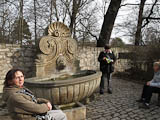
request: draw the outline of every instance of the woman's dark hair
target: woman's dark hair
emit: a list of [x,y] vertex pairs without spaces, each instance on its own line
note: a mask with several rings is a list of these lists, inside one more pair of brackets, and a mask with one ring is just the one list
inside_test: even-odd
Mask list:
[[5,78],[4,85],[6,87],[10,86],[8,82],[9,81],[13,80],[15,77],[15,73],[18,71],[22,72],[24,74],[22,70],[20,69],[12,69],[8,71]]
[[104,48],[105,50],[110,49],[111,49],[111,46],[108,44],[106,44]]

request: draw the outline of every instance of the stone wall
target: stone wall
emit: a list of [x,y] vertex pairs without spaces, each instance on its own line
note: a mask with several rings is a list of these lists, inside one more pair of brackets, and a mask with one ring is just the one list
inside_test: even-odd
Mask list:
[[[35,76],[35,67],[34,62],[36,54],[36,51],[34,46],[28,46],[12,45],[8,44],[6,45],[0,45],[0,93],[2,90],[2,84],[4,80],[4,78],[7,72],[12,68],[18,68],[22,69],[25,73],[26,78],[27,77],[30,77]],[[99,54],[103,49],[104,48],[88,47],[78,47],[77,59],[79,60],[79,65],[81,70],[88,69],[99,70],[99,63],[97,60]],[[129,61],[126,59],[118,59],[115,65],[116,69],[116,71],[123,71],[126,69],[128,69],[129,65],[128,66]],[[115,54],[117,57],[118,58],[120,52],[128,52],[128,50],[123,48],[113,48],[113,50]]]
[[[91,47],[79,47],[78,49],[78,53],[77,57],[80,62],[80,69],[85,70],[83,69],[88,69],[99,70],[99,64],[98,59],[97,61],[100,52],[104,50],[103,48]],[[125,70],[130,68],[129,61],[128,59],[119,59],[119,53],[127,53],[129,51],[128,48],[113,48],[112,51],[113,49],[115,56],[116,54],[117,60],[115,64],[115,69],[116,67],[115,71],[121,72],[125,71]]]
[[[4,78],[7,72],[12,68],[18,68],[22,69],[25,73],[26,77],[29,77],[34,76],[34,71],[33,73],[34,67],[34,62],[35,52],[36,52],[34,48],[32,47],[34,46],[25,46],[21,47],[20,45],[15,45],[7,44],[5,45],[0,45],[0,86],[3,86],[2,85],[2,84],[4,80]],[[0,87],[0,91],[2,91],[2,87],[1,87]]]

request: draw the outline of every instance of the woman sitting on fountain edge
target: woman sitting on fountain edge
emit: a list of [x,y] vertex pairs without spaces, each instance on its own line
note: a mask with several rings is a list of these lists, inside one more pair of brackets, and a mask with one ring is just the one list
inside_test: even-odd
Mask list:
[[155,62],[153,66],[154,71],[155,73],[153,79],[145,84],[143,88],[143,91],[140,99],[138,100],[137,101],[137,102],[142,103],[139,107],[142,108],[149,109],[149,105],[152,95],[152,93],[160,93],[160,62]]
[[52,106],[50,102],[48,100],[41,98],[36,98],[33,94],[29,89],[25,88],[24,83],[24,75],[21,69],[11,69],[6,75],[3,91],[3,100],[6,102],[8,110],[12,119],[15,120],[53,120],[51,119],[58,120],[67,120],[66,115],[60,110],[52,110]]

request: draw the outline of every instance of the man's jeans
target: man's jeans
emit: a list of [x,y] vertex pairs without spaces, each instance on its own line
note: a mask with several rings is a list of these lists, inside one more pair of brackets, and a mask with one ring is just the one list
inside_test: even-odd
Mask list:
[[112,74],[110,73],[103,73],[102,71],[102,74],[100,86],[100,90],[104,90],[105,82],[109,83],[107,84],[108,90],[111,90],[112,89],[111,82],[111,78]]
[[152,95],[152,93],[160,93],[160,88],[157,87],[147,86],[145,83],[142,94],[142,99],[144,99],[146,103],[149,103],[151,99]]

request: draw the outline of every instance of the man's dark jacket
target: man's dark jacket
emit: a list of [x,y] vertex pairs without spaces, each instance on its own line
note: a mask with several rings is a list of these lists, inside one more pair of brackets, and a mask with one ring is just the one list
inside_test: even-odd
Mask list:
[[[115,64],[116,58],[113,52],[112,51],[108,53],[107,53],[104,51],[102,51],[99,55],[98,60],[100,63],[100,70],[104,73],[110,73],[114,72],[114,64],[113,66],[114,62]],[[108,58],[108,57],[114,61],[111,63],[107,63],[107,61],[103,59],[104,57]]]

